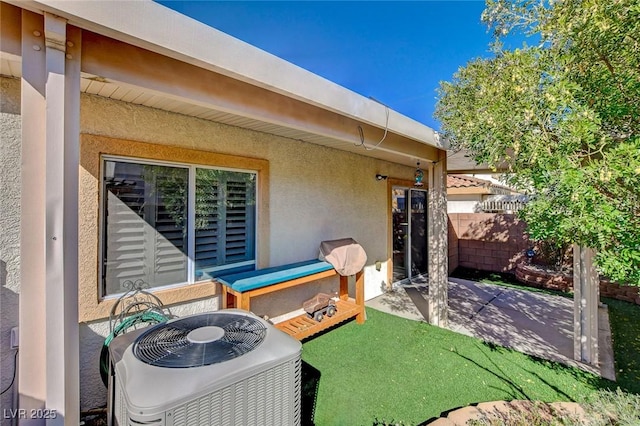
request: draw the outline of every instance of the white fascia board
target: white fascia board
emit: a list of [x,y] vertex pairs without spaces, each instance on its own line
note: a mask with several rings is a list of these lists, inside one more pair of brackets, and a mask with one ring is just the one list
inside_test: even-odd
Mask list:
[[[384,129],[387,121],[385,106],[229,35],[149,0],[130,0],[122,1],[88,0],[76,1],[44,0],[28,1],[11,0],[7,2],[35,11],[47,11],[68,19],[69,23],[112,38],[119,40],[237,79]],[[446,149],[448,144],[440,140],[436,132],[427,126],[390,109],[389,114],[389,131],[435,147]]]

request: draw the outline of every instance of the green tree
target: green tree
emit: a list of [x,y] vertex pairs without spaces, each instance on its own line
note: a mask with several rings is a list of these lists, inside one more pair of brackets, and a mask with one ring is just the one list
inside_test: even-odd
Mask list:
[[[532,200],[521,214],[533,239],[555,240],[559,244],[576,243],[594,248],[598,253],[596,261],[602,273],[616,280],[640,284],[640,2],[636,0],[489,0],[482,17],[496,36],[491,58],[474,59],[456,72],[451,82],[441,82],[435,116],[441,121],[443,137],[448,138],[453,148],[465,148],[477,162],[511,173],[510,183],[529,194]],[[501,48],[500,38],[518,31],[531,36],[537,44],[510,51]]]

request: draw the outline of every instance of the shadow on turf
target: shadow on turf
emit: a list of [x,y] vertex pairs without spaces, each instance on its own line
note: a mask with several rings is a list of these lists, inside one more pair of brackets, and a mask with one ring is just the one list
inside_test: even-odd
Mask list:
[[510,379],[506,373],[499,367],[483,349],[482,346],[488,347],[492,352],[501,352],[506,349],[494,344],[488,344],[484,343],[476,343],[476,346],[491,366],[486,366],[468,356],[461,353],[454,349],[452,352],[456,355],[475,365],[498,379],[507,386],[507,390],[503,389],[513,399],[529,399],[529,397],[523,388]]
[[[499,389],[506,392],[512,400],[522,399],[527,400],[531,399],[524,389],[508,377],[508,376],[491,358],[484,348],[496,353],[510,352],[513,350],[488,342],[483,342],[475,344],[490,366],[484,365],[480,362],[455,350],[451,351],[456,355],[494,376],[507,386],[507,389]],[[531,360],[555,371],[560,371],[569,372],[573,375],[589,382],[597,388],[603,388],[608,381],[602,379],[598,380],[590,379],[588,374],[577,369],[563,366],[537,357],[527,356]],[[543,383],[551,388],[558,394],[570,401],[575,400],[569,395],[533,371],[525,370],[536,377]],[[419,424],[418,426],[426,426],[440,418],[445,417],[450,413],[464,407],[464,406],[452,408],[441,413],[439,416],[430,418]],[[477,404],[469,404],[474,407]]]
[[[593,388],[615,390],[617,386],[614,382],[601,378],[581,369],[564,365],[560,363],[531,355],[525,354],[529,360],[546,368],[555,372],[561,372],[570,374],[575,379],[583,382],[593,387]],[[496,344],[491,342],[484,342],[480,343],[491,351],[497,353],[518,352],[513,350]],[[567,396],[562,391],[557,389],[552,385],[548,383],[536,373],[532,371],[526,370],[525,371],[537,377],[543,382],[560,394]]]
[[[489,356],[483,349],[485,346],[489,351],[499,353],[510,352],[513,350],[488,342],[483,342],[476,345],[480,351],[491,365],[486,366],[468,356],[460,353],[454,350],[453,353],[471,363],[484,370],[497,378],[508,387],[507,392],[512,399],[522,399],[529,400],[531,399],[524,389],[513,381],[507,375]],[[616,384],[608,380],[597,377],[577,368],[572,368],[540,358],[532,356],[526,356],[535,363],[543,365],[544,367],[557,372],[569,373],[575,378],[587,383],[597,389],[615,390]],[[575,402],[572,397],[534,371],[524,369],[526,372],[534,376],[543,383],[559,395],[570,401]],[[463,407],[455,407],[441,413],[438,417],[433,417],[419,424],[418,426],[425,426],[442,417],[447,417],[448,414]]]

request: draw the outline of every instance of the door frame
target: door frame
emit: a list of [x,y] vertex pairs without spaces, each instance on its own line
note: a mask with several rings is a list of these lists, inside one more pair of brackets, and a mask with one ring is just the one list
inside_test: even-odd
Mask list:
[[[405,187],[405,188],[414,189],[414,181],[412,180],[393,178],[389,177],[387,180],[387,251],[387,283],[386,288],[388,291],[392,289],[393,281],[393,232],[392,197],[392,191],[394,186]],[[427,200],[429,196],[428,194],[429,188],[424,179],[425,186],[416,189],[427,191]]]

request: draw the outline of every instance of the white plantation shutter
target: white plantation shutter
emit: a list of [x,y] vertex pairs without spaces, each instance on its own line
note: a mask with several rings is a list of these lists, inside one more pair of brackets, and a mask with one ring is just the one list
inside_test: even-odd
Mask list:
[[226,181],[226,221],[225,244],[225,263],[230,263],[246,261],[253,258],[253,243],[254,207],[251,183],[246,181],[234,181],[232,178]]
[[[184,170],[184,175],[171,178],[161,175],[152,175],[156,180],[154,187],[153,201],[155,205],[150,209],[153,220],[151,224],[156,232],[153,233],[154,245],[152,252],[154,257],[154,265],[153,278],[156,285],[167,285],[187,281],[186,273],[187,269],[187,216],[188,170]],[[177,205],[168,204],[164,191],[178,192],[177,197]]]
[[[215,276],[215,271],[226,265],[255,261],[255,180],[252,174],[216,170],[198,169],[196,181],[196,279]],[[254,267],[250,264],[248,270]]]
[[200,279],[203,275],[203,271],[212,269],[219,265],[219,255],[218,242],[221,230],[219,225],[220,221],[220,187],[219,182],[204,182],[196,178],[196,214],[195,247],[196,273],[196,279]]
[[[216,276],[220,270],[229,271],[249,270],[255,268],[255,218],[256,214],[255,173],[237,172],[191,166],[168,166],[123,160],[105,160],[103,207],[104,221],[102,287],[102,295],[117,294],[126,290],[124,282],[141,280],[153,287],[191,282]],[[188,225],[188,208],[193,209],[194,224]],[[189,191],[188,184],[195,173],[195,190]],[[192,276],[188,276],[190,261],[196,264]],[[188,193],[195,193],[195,199],[189,202]],[[193,239],[188,238],[188,232],[193,232]]]
[[[151,287],[173,284],[187,281],[186,228],[186,198],[180,199],[180,193],[171,204],[163,192],[163,188],[173,190],[182,186],[185,194],[189,170],[122,162],[116,162],[113,171],[114,175],[105,178],[106,209],[105,213],[104,270],[103,278],[104,294],[119,293],[126,290],[125,281],[142,280]],[[176,176],[167,177],[164,173]]]
[[141,279],[148,282],[148,277],[145,271],[145,239],[145,224],[135,212],[122,200],[112,193],[108,191],[108,205],[109,213],[106,230],[107,236],[105,247],[104,276],[106,293],[112,293],[121,291],[122,283],[128,280],[134,281]]

